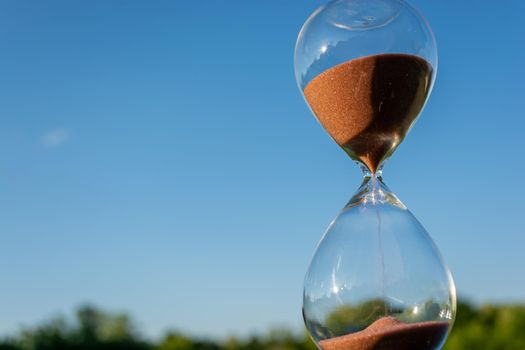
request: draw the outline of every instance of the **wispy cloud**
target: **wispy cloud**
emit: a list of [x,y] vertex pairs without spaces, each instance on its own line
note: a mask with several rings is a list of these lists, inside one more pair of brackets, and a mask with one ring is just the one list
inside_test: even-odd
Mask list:
[[50,148],[54,148],[58,147],[62,145],[71,139],[72,135],[71,131],[69,129],[61,127],[62,128],[57,128],[49,131],[43,134],[41,138],[41,143],[43,147]]

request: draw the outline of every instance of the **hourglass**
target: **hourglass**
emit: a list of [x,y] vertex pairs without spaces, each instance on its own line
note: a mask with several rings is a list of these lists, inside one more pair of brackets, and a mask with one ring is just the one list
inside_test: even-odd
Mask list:
[[382,180],[382,164],[395,151],[417,119],[432,89],[437,67],[437,53],[434,36],[428,23],[415,9],[402,0],[335,0],[320,8],[308,18],[299,34],[295,50],[295,71],[298,85],[314,115],[334,140],[364,171],[364,180],[357,192],[329,226],[317,247],[305,278],[303,301],[303,314],[306,326],[315,343],[323,350],[402,350],[406,349],[435,350],[442,348],[455,318],[456,298],[453,280],[437,248],[424,228]]

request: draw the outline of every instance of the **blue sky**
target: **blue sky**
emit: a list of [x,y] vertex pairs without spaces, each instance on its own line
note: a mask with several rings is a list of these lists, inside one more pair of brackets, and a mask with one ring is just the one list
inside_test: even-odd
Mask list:
[[[361,183],[359,170],[323,131],[305,105],[293,77],[293,47],[302,22],[324,1],[48,1],[4,0],[0,2],[0,311],[0,333],[10,332],[58,313],[67,313],[82,302],[91,302],[111,310],[127,311],[140,320],[146,334],[153,336],[170,327],[200,335],[248,334],[283,324],[300,330],[301,285],[309,259],[326,226]],[[520,182],[523,169],[523,89],[525,53],[524,3],[518,0],[501,2],[412,0],[429,20],[437,37],[440,59],[438,76],[433,93],[418,123],[385,167],[385,181],[423,223],[441,249],[453,273],[460,294],[477,301],[525,301],[523,202],[525,191]]]

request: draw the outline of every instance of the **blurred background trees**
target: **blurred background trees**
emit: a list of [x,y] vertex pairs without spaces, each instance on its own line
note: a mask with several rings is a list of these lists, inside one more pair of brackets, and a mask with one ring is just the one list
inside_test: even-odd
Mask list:
[[[275,329],[262,336],[239,338],[232,337],[214,341],[201,339],[196,339],[175,331],[168,332],[157,341],[147,339],[142,335],[134,322],[126,314],[112,314],[91,306],[85,306],[78,309],[72,321],[62,317],[58,317],[31,328],[25,328],[12,337],[7,337],[0,341],[0,350],[122,350],[126,349],[135,350],[315,350],[316,348],[306,335],[297,335],[286,329]],[[525,350],[525,305],[488,305],[477,308],[467,303],[459,303],[456,323],[444,350],[463,350],[467,349],[488,350]]]

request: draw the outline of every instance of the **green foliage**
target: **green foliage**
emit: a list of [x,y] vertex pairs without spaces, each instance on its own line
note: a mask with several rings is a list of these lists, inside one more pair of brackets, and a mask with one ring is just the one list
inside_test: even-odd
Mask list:
[[350,306],[344,305],[339,307],[331,313],[329,315],[326,319],[326,324],[334,336],[338,336],[362,330],[367,326],[385,314],[388,306],[383,300],[371,300],[356,306]]
[[[62,317],[56,318],[36,327],[23,329],[17,336],[0,341],[0,350],[179,350],[316,350],[315,345],[305,336],[299,337],[285,329],[273,329],[265,337],[238,338],[232,337],[220,342],[192,338],[177,332],[169,332],[157,343],[144,341],[127,315],[109,314],[93,307],[86,306],[79,309],[74,320],[69,321]],[[458,313],[454,328],[443,350],[463,350],[467,349],[486,350],[525,350],[525,306],[516,305],[486,306],[478,308],[461,302],[458,306]],[[330,320],[335,326],[352,324],[366,317],[375,317],[384,311],[384,301],[371,301],[356,308],[342,308],[330,315]],[[435,305],[428,303],[424,308],[433,313]]]
[[424,321],[438,318],[439,313],[442,308],[432,300],[418,306],[418,311],[414,313],[414,309],[404,309],[387,301],[379,299],[373,299],[357,305],[344,305],[339,307],[330,313],[326,319],[326,327],[329,331],[329,336],[338,336],[362,330],[386,314],[393,315],[403,322],[412,323]]
[[120,314],[114,315],[106,313],[90,306],[80,307],[76,314],[76,318],[72,322],[68,322],[65,318],[59,317],[34,328],[22,330],[18,336],[12,339],[1,341],[0,350],[93,350],[97,349],[104,350],[150,350],[152,346],[143,341],[134,328],[128,316]]
[[161,342],[156,348],[156,350],[190,350],[194,349],[192,340],[178,333],[174,332],[169,332],[164,338]]
[[469,349],[492,350],[520,350],[525,349],[525,306],[485,306],[478,310],[467,304],[460,304],[458,308],[458,316],[452,332],[446,345],[443,350],[458,350]]

